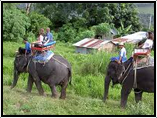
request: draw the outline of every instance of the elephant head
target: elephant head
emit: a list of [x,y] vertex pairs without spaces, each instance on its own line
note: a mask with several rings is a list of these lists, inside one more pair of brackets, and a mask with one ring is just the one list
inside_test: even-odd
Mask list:
[[119,79],[120,79],[125,70],[125,68],[123,64],[119,64],[116,62],[111,62],[108,67],[107,73],[107,77],[108,75],[110,79],[111,78],[113,85],[118,84],[119,83]]
[[16,86],[18,79],[19,74],[27,71],[26,70],[26,69],[28,62],[29,57],[28,56],[22,55],[17,54],[15,57],[14,64],[14,75],[13,82],[11,88],[14,88]]
[[117,62],[113,61],[110,62],[108,66],[107,72],[104,83],[104,101],[106,100],[108,95],[109,85],[112,79],[112,83],[114,87],[115,84],[117,84],[121,82],[121,79],[126,69],[132,60],[132,58],[129,58],[126,62],[122,64],[118,64]]
[[18,72],[22,72],[21,73],[26,71],[26,67],[28,62],[28,57],[24,55],[16,55],[14,62],[14,65]]

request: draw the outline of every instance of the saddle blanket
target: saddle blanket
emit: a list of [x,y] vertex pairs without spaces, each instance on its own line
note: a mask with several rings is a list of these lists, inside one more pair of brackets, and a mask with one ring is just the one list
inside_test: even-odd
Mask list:
[[150,57],[146,58],[147,57],[140,59],[137,63],[137,67],[142,67],[145,66],[143,67],[148,66],[154,66],[154,57]]
[[48,51],[44,52],[33,57],[33,61],[35,62],[44,63],[48,62],[50,60],[54,54],[52,51]]

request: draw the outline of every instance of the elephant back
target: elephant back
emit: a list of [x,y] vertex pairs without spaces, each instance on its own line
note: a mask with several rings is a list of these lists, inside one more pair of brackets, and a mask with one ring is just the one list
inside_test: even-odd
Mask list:
[[71,65],[70,64],[66,59],[59,55],[53,55],[52,59],[53,59],[64,65],[68,68],[71,69]]

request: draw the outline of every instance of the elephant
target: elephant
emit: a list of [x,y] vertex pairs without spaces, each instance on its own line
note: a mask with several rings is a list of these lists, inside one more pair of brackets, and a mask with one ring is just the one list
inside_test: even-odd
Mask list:
[[18,54],[15,56],[14,65],[14,75],[13,82],[11,86],[11,88],[14,88],[16,86],[20,73],[28,72],[29,74],[27,86],[27,92],[31,92],[33,84],[34,83],[35,83],[37,88],[40,95],[45,95],[44,91],[41,85],[41,81],[45,83],[46,84],[48,84],[51,89],[52,95],[52,97],[57,97],[57,95],[56,86],[59,85],[61,86],[61,93],[60,97],[61,99],[65,99],[66,97],[66,89],[68,85],[68,83],[71,84],[72,72],[70,63],[60,55],[53,55],[53,57],[46,63],[42,63],[34,62],[33,60],[33,56],[29,55],[26,56],[22,54]]
[[[121,99],[120,106],[123,108],[127,107],[126,106],[128,97],[132,89],[133,88],[134,88],[135,100],[137,104],[141,99],[142,101],[142,93],[144,92],[153,93],[154,91],[154,66],[150,66],[144,67],[137,69],[136,76],[136,82],[134,76],[133,58],[132,57],[127,60],[127,61],[122,64],[118,64],[117,62],[113,61],[110,62],[108,66],[107,72],[104,83],[104,94],[103,101],[105,102],[108,96],[109,86],[112,79],[113,86],[116,84],[120,84],[122,85],[121,94]],[[134,85],[135,85],[134,82],[135,82],[137,86],[135,88]]]

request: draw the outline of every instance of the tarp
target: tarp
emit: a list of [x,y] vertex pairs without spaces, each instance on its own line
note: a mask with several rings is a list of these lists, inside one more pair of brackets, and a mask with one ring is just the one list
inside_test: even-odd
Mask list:
[[134,43],[135,44],[139,42],[143,39],[147,37],[147,32],[141,31],[139,32],[137,32],[129,35],[123,36],[120,38],[128,39],[127,42]]
[[40,54],[35,55],[33,59],[33,61],[35,61],[41,63],[48,62],[54,54],[52,51],[47,51],[45,52],[44,52]]

